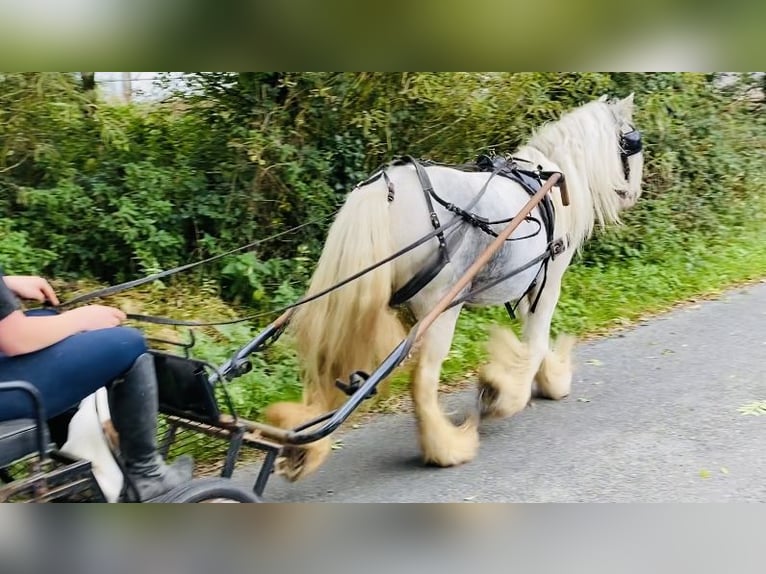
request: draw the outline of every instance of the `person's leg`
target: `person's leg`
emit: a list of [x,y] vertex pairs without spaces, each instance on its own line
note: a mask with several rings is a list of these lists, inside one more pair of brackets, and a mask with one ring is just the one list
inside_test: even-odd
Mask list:
[[[158,406],[156,373],[142,333],[134,328],[116,327],[108,329],[79,333],[38,352],[20,356],[0,358],[0,380],[26,380],[41,390],[47,417],[57,417],[101,387],[110,386],[110,409],[114,426],[120,437],[120,448],[129,478],[136,486],[142,500],[158,495],[190,479],[192,474],[192,460],[185,457],[169,468],[157,453],[156,439]],[[0,402],[0,420],[32,416],[31,406],[26,396],[15,393],[7,393]]]
[[[106,386],[129,370],[137,358],[147,351],[145,339],[139,330],[123,327],[117,327],[76,334],[56,344],[36,352],[14,357],[0,356],[0,381],[24,380],[39,388],[47,417],[53,418],[78,405],[80,401],[100,388]],[[27,396],[18,393],[6,393],[0,402],[0,420],[34,416]]]
[[[157,380],[153,356],[149,353],[143,353],[135,361],[128,372],[113,384],[109,391],[109,400],[112,422],[119,436],[121,452],[128,481],[136,488],[140,500],[149,500],[191,479],[193,468],[193,460],[189,457],[180,457],[170,466],[165,464],[158,452],[157,443],[157,422],[158,400]],[[134,501],[133,493],[127,489],[123,494],[123,500]]]

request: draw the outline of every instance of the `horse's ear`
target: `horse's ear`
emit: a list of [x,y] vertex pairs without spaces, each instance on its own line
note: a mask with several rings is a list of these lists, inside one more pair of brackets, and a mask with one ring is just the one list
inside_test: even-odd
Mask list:
[[621,117],[626,120],[630,120],[632,116],[634,104],[634,93],[632,93],[624,98],[614,102],[615,109],[619,117]]
[[609,95],[605,94],[601,96],[600,96],[597,101],[600,102],[607,102],[608,98],[608,96]]

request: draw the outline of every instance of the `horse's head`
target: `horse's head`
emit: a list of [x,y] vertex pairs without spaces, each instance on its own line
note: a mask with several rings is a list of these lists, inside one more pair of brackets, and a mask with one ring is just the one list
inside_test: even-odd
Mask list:
[[633,121],[634,96],[632,93],[625,98],[608,102],[616,121],[616,136],[618,140],[620,159],[622,163],[625,184],[615,190],[620,198],[621,209],[632,207],[638,199],[641,193],[641,185],[643,170],[643,148],[641,134],[634,126]]
[[[633,123],[633,93],[626,98],[609,100],[606,95],[565,113],[558,121],[548,123],[534,133],[528,144],[531,153],[538,152],[564,173],[571,201],[568,211],[568,233],[576,243],[589,236],[595,223],[601,225],[619,222],[621,211],[634,205],[640,196],[643,170],[643,157],[641,135]],[[517,154],[523,158],[528,151],[522,148]]]

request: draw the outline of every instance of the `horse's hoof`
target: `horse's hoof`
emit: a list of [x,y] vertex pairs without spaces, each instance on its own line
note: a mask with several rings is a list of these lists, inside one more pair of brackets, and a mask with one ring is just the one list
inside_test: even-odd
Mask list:
[[331,444],[330,439],[326,438],[303,446],[287,446],[283,447],[280,454],[277,458],[275,465],[275,473],[289,481],[294,482],[311,474],[317,470],[325,460],[331,451]]
[[291,447],[283,447],[281,454],[277,459],[275,465],[275,470],[276,474],[283,477],[292,483],[298,480],[303,473],[307,454],[305,448]]
[[478,394],[479,411],[481,418],[487,418],[497,416],[497,410],[499,395],[498,390],[493,386],[486,384],[480,384]]
[[450,426],[443,429],[443,433],[439,435],[432,435],[421,436],[421,446],[423,450],[423,459],[425,464],[440,467],[448,467],[457,466],[469,462],[475,458],[479,448],[478,420],[475,416],[469,418],[459,427]]
[[510,393],[506,391],[502,394],[497,388],[485,382],[480,382],[479,387],[478,396],[479,412],[482,419],[493,418],[506,418],[512,416],[525,409],[530,404],[531,398],[531,393]]

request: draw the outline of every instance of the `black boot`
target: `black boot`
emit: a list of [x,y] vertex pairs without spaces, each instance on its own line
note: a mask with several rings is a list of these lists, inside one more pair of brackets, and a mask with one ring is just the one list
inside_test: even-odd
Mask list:
[[121,455],[125,467],[126,483],[121,500],[135,502],[135,494],[130,487],[131,483],[137,491],[140,501],[145,501],[156,497],[179,485],[192,480],[193,460],[189,457],[180,457],[169,467],[158,453],[157,440],[157,423],[158,405],[157,382],[153,356],[149,353],[143,353],[136,361],[124,377],[113,384],[109,392],[109,403],[113,424],[119,436]]

